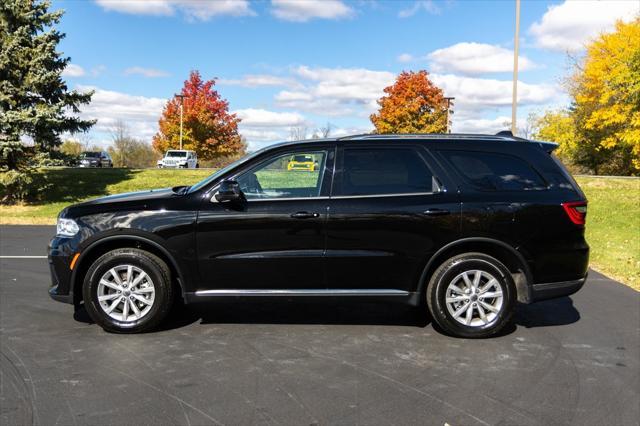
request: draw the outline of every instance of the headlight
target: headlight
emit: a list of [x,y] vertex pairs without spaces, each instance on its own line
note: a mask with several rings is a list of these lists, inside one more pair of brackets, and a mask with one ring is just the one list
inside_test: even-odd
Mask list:
[[77,224],[74,220],[70,219],[59,218],[57,222],[57,236],[71,237],[75,235],[79,230],[79,228]]

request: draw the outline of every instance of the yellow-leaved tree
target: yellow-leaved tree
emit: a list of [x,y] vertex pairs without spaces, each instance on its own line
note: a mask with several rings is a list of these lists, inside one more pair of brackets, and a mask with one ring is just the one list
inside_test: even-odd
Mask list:
[[577,143],[581,145],[588,144],[595,155],[607,163],[599,164],[597,160],[590,168],[617,174],[640,174],[640,16],[629,22],[617,21],[614,32],[602,34],[588,45],[583,64],[577,67],[569,82],[570,93],[573,99],[573,105],[571,111],[578,136]]

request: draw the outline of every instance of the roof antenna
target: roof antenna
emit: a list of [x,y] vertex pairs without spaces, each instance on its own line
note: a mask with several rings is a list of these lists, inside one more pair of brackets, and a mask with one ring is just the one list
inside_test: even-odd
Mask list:
[[504,130],[497,133],[496,132],[496,136],[511,137],[513,137],[511,130]]

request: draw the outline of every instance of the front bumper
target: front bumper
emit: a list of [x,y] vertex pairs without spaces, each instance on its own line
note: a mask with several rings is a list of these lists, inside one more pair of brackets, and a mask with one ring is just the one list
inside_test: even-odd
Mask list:
[[572,295],[581,289],[586,281],[587,276],[586,274],[583,278],[569,281],[534,284],[532,285],[532,301],[535,302]]
[[48,292],[51,298],[57,301],[65,303],[74,304],[73,290],[71,286],[71,279],[72,271],[69,266],[71,262],[74,253],[69,244],[69,239],[56,237],[50,241],[48,248],[48,258],[51,280],[51,285]]

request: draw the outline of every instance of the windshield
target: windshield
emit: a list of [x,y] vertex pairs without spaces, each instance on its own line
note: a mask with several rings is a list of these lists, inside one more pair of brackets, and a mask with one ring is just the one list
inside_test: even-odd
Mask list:
[[187,156],[187,152],[181,151],[168,151],[166,155],[166,157],[185,157]]
[[264,149],[248,154],[223,168],[217,171],[203,180],[190,187],[188,193],[192,193],[206,186],[239,165],[253,158],[262,152]]
[[307,155],[296,155],[295,157],[294,155],[293,161],[298,162],[309,162],[313,161],[313,158],[311,156]]

